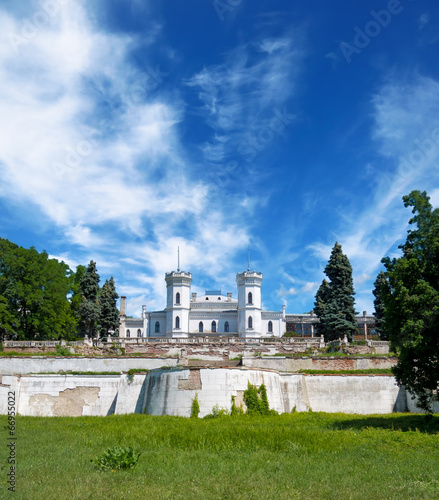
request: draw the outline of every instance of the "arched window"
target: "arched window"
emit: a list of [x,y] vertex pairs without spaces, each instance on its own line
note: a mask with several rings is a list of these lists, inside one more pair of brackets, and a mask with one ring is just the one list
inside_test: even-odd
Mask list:
[[253,304],[252,298],[252,294],[250,291],[248,294],[248,304]]
[[176,304],[180,304],[180,294],[178,291],[176,294]]
[[198,328],[199,333],[203,333],[203,323],[201,320],[199,323],[199,330]]
[[158,321],[156,321],[155,326],[155,333],[160,333],[160,322]]
[[141,329],[138,329],[137,332],[137,337],[141,337],[142,336],[141,333]]
[[211,329],[212,333],[216,333],[216,321],[212,321],[211,325]]
[[129,328],[126,332],[126,337],[129,338],[130,336],[130,332]]
[[252,318],[250,315],[248,318],[248,329],[252,329],[253,327],[253,323]]
[[176,316],[175,321],[175,328],[178,329],[180,328],[180,320],[179,316]]
[[269,321],[268,324],[268,332],[271,333],[273,332],[273,326],[272,321]]
[[227,320],[224,325],[224,329],[225,333],[228,333],[229,331],[229,323]]

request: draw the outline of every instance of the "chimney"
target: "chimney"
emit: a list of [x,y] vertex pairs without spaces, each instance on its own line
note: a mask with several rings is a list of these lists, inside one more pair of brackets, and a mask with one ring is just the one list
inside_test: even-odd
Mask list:
[[197,297],[197,293],[196,292],[192,292],[192,302],[196,302]]
[[227,301],[230,302],[231,302],[232,297],[232,293],[230,292],[228,292],[227,295]]
[[363,311],[363,316],[366,316],[367,315],[367,311]]
[[127,300],[126,296],[121,296],[120,307],[120,315],[122,316],[126,316],[126,308]]

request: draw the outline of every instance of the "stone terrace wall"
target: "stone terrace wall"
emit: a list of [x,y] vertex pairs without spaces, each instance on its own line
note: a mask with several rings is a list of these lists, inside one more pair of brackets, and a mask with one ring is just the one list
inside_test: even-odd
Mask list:
[[191,369],[155,370],[145,375],[136,375],[131,379],[125,375],[113,376],[38,375],[24,376],[1,375],[0,387],[0,414],[6,414],[9,391],[15,392],[16,409],[21,415],[52,416],[107,415],[145,412],[155,415],[170,415],[189,416],[192,400],[198,394],[201,417],[211,412],[215,404],[230,410],[232,394],[236,397],[237,404],[243,401],[243,395],[248,383],[256,385],[266,384],[269,406],[279,412],[291,412],[294,407],[299,411],[307,411],[310,407],[313,411],[367,414],[376,413],[390,413],[394,411],[406,411],[409,405],[405,388],[398,388],[393,376],[320,376],[280,373],[274,371],[242,368],[218,369],[197,368]]
[[243,366],[255,368],[277,370],[283,372],[298,372],[302,370],[354,370],[377,369],[388,369],[397,364],[397,358],[393,357],[346,357],[342,356],[326,357],[314,357],[286,358],[278,356],[276,357],[243,357],[242,362]]

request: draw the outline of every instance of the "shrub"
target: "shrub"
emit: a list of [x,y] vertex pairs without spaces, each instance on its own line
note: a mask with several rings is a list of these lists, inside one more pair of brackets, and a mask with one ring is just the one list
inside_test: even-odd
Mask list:
[[224,408],[220,408],[218,404],[217,404],[212,408],[212,412],[204,417],[204,418],[208,419],[211,418],[215,418],[224,416],[228,416],[230,414],[228,410]]
[[66,347],[59,344],[58,343],[55,347],[55,352],[57,355],[64,356],[70,356],[71,354],[70,350]]
[[198,398],[198,393],[196,393],[194,398],[192,400],[191,409],[191,413],[190,417],[193,418],[198,418],[200,412],[200,408]]
[[130,469],[136,466],[137,463],[141,454],[134,451],[132,447],[125,447],[127,448],[113,446],[115,447],[108,449],[105,453],[96,459],[91,461],[102,471],[113,470],[119,470]]
[[231,408],[230,415],[233,416],[238,416],[244,414],[243,409],[241,404],[239,407],[237,407],[235,402],[236,396],[232,395],[231,398]]
[[244,400],[246,404],[247,408],[247,414],[254,415],[266,415],[277,414],[277,412],[273,410],[270,410],[267,395],[266,386],[263,384],[258,388],[248,382],[248,387],[246,391],[244,391]]

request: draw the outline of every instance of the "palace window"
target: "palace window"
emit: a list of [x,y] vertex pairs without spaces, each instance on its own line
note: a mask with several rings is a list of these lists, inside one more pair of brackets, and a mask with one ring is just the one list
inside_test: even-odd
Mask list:
[[268,332],[271,333],[273,332],[273,326],[272,321],[269,321],[268,324]]
[[253,321],[251,316],[249,316],[248,319],[248,329],[253,329]]
[[201,320],[199,323],[198,331],[199,333],[203,333],[203,323]]
[[180,302],[180,294],[181,293],[177,292],[176,297],[176,304],[178,304],[179,306]]
[[155,333],[160,333],[160,322],[158,321],[156,321],[155,326]]
[[180,320],[179,316],[176,316],[175,321],[175,328],[178,329],[180,328]]
[[211,329],[212,333],[216,333],[216,321],[212,321],[211,325]]
[[252,294],[250,291],[248,294],[248,304],[253,304],[252,298]]
[[228,333],[229,331],[229,323],[227,320],[224,325],[224,329],[225,333]]
[[137,337],[141,337],[141,329],[138,329],[137,332]]
[[130,332],[129,328],[126,332],[126,337],[129,338],[130,336]]

